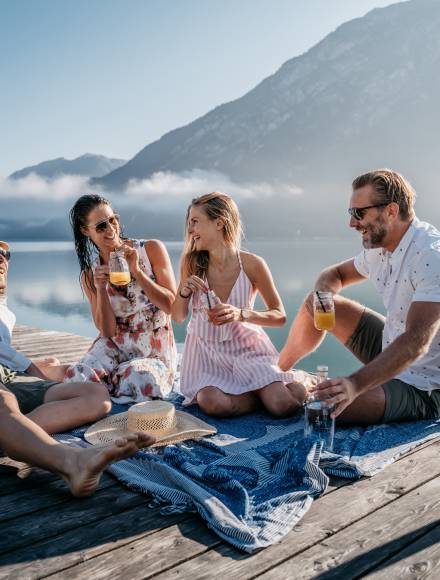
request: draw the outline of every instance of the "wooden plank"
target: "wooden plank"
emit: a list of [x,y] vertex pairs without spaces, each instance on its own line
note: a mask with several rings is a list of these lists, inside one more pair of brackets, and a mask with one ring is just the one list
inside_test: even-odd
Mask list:
[[[84,527],[72,530],[48,539],[0,556],[0,579],[15,579],[19,580],[39,578],[58,572],[106,552],[110,552],[141,537],[153,537],[157,530],[177,524],[192,517],[195,521],[195,517],[184,514],[161,516],[158,508],[149,508],[145,503],[129,510],[103,518]],[[149,555],[155,542],[153,541],[143,553],[144,565],[148,562]]]
[[[117,549],[108,552],[99,557],[90,559],[73,567],[50,576],[51,580],[58,580],[91,578],[95,580],[112,578],[112,580],[122,579],[138,580],[151,578],[161,571],[170,569],[176,559],[190,558],[193,552],[200,552],[201,547],[206,548],[219,545],[221,541],[216,534],[210,531],[200,519],[193,516],[186,519],[179,523],[180,539],[176,539],[175,535],[170,536],[168,529],[161,530]],[[186,540],[183,547],[182,538]]]
[[[355,579],[363,576],[385,559],[399,551],[437,525],[440,511],[440,477],[436,478],[415,489],[331,537],[283,563],[259,577],[265,580],[277,580],[294,576],[296,580],[310,579],[320,573],[333,578]],[[437,557],[440,553],[440,547],[437,547]]]
[[51,350],[44,349],[39,351],[27,351],[26,354],[30,359],[35,359],[44,358],[48,356],[55,356],[59,359],[62,364],[64,364],[63,360],[64,361],[74,361],[82,358],[88,349],[83,349],[72,351],[66,351],[57,349]]
[[144,495],[126,490],[118,485],[100,490],[91,498],[72,500],[59,506],[56,510],[49,508],[30,515],[21,516],[0,524],[0,536],[2,540],[0,547],[0,554],[9,552],[49,537],[53,537],[68,530],[75,529],[91,522],[95,522],[111,514],[115,514],[135,506],[144,504],[147,500]]
[[[45,485],[41,485],[34,488],[31,495],[28,490],[21,490],[11,494],[0,497],[0,524],[12,519],[40,510],[50,507],[59,509],[59,505],[71,501],[72,497],[64,481],[58,478],[51,481],[45,481]],[[104,473],[99,486],[101,490],[116,485],[116,479]]]
[[[439,441],[416,453],[405,457],[371,479],[364,479],[343,487],[316,500],[307,515],[283,541],[251,556],[243,553],[229,545],[222,544],[214,550],[206,551],[191,560],[178,565],[167,573],[156,578],[209,578],[213,569],[226,578],[237,576],[241,579],[252,578],[268,570],[350,525],[440,474],[440,463],[438,459],[440,448]],[[186,538],[181,538],[182,545]]]
[[26,464],[15,462],[7,458],[0,459],[0,498],[6,495],[22,491],[28,493],[36,487],[46,484],[59,478],[55,475],[37,468],[31,467]]
[[44,343],[52,344],[58,340],[58,342],[72,342],[74,341],[79,343],[84,342],[91,342],[93,339],[89,337],[85,337],[74,335],[67,333],[56,333],[47,335],[43,333],[28,334],[28,333],[17,336],[14,330],[13,337],[13,342],[20,345],[25,344],[31,344],[37,341]]
[[90,343],[89,342],[81,344],[76,341],[56,342],[49,344],[35,341],[35,343],[30,343],[22,348],[14,343],[14,345],[18,351],[25,353],[29,356],[36,352],[41,353],[43,356],[54,350],[62,352],[68,349],[71,350],[87,349]]
[[39,340],[31,341],[27,340],[22,342],[14,340],[13,344],[16,349],[21,351],[30,350],[34,350],[70,348],[82,348],[86,347],[91,344],[92,340],[84,340],[72,339],[58,339],[51,341],[47,341]]
[[385,561],[379,568],[366,577],[370,580],[388,580],[392,577],[400,580],[413,579],[421,580],[427,578],[436,579],[440,578],[440,526],[437,526],[422,537],[397,554],[390,560]]

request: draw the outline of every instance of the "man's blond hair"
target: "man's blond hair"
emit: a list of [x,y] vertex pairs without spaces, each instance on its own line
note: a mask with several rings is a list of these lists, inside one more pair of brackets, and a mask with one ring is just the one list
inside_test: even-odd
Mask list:
[[376,197],[375,203],[394,203],[398,204],[400,218],[404,221],[408,221],[414,219],[414,205],[416,194],[409,182],[400,174],[389,169],[379,169],[361,175],[355,178],[352,185],[354,191],[368,185],[372,185],[375,191]]

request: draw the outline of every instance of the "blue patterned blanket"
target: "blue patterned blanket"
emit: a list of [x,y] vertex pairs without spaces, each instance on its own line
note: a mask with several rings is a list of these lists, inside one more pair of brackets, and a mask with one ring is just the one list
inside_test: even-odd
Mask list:
[[[197,512],[219,536],[239,549],[249,552],[268,546],[282,539],[308,511],[314,499],[326,490],[329,475],[351,478],[374,475],[408,451],[426,441],[440,436],[440,420],[386,425],[363,428],[340,428],[336,430],[334,453],[321,453],[321,448],[303,439],[303,416],[282,420],[272,418],[265,414],[255,414],[234,419],[219,420],[205,415],[195,406],[186,410],[218,428],[218,434],[209,438],[140,452],[132,459],[120,461],[109,468],[110,472],[131,488],[153,496],[157,502],[165,503],[164,512]],[[126,407],[114,405],[114,412],[124,411]],[[70,435],[81,436],[84,430],[76,430]]]

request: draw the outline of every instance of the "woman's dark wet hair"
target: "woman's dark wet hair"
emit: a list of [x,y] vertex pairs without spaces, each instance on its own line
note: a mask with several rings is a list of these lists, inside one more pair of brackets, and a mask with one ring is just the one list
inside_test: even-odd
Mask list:
[[[98,194],[85,194],[78,199],[70,211],[70,222],[73,232],[75,248],[80,266],[80,282],[84,272],[92,271],[92,265],[96,257],[98,250],[93,241],[83,233],[82,228],[87,227],[87,218],[92,210],[101,205],[107,205],[112,207],[110,201]],[[91,290],[95,291],[94,286],[87,275],[84,275],[84,282]]]

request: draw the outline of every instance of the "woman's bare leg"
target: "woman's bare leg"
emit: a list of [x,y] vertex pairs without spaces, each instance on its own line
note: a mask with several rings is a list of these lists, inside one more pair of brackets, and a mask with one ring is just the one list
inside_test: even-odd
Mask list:
[[280,418],[290,416],[297,412],[302,406],[307,394],[306,388],[303,384],[293,382],[288,384],[278,381],[265,386],[256,392],[264,406],[273,416]]
[[197,394],[197,402],[202,410],[207,414],[220,417],[229,417],[242,415],[256,410],[258,406],[258,398],[254,392],[249,392],[238,395],[232,395],[225,393],[218,388],[212,386],[208,386],[201,389]]
[[27,415],[32,420],[49,433],[62,432],[89,422],[95,421],[105,416],[111,409],[111,401],[107,390],[104,384],[89,382],[91,383],[68,383],[55,385],[49,388],[46,393],[44,403]]
[[80,449],[61,444],[52,439],[44,430],[20,412],[16,397],[0,385],[0,447],[4,449],[9,457],[18,461],[23,461],[58,474],[65,479],[73,495],[80,497],[90,495],[95,491],[103,471],[109,463],[129,457],[142,448],[152,444],[154,439],[145,434],[130,434],[111,445],[103,449],[94,448]]

